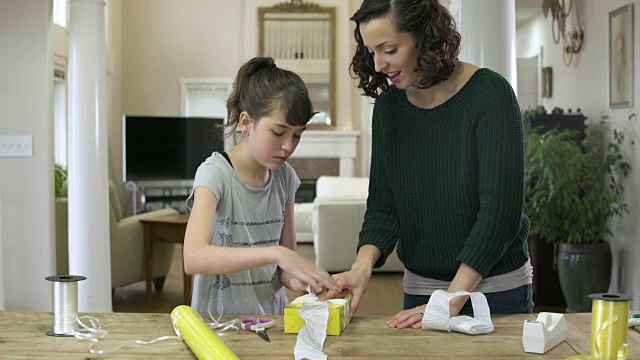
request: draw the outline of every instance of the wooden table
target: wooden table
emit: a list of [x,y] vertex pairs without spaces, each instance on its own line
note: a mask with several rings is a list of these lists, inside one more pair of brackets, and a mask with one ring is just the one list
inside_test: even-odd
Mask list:
[[[147,299],[150,299],[152,295],[152,270],[153,242],[166,242],[183,244],[188,220],[188,214],[181,214],[163,217],[141,219],[140,222],[144,224],[145,269],[146,295]],[[192,283],[192,277],[183,272],[183,288],[185,304],[191,305]]]
[[[524,320],[534,320],[534,315],[493,316],[494,330],[491,334],[474,336],[451,332],[415,329],[389,329],[385,324],[391,315],[379,316],[355,317],[340,336],[327,336],[323,350],[331,360],[340,357],[354,359],[404,359],[415,358],[454,359],[563,359],[576,354],[588,355],[590,351],[590,313],[565,315],[569,325],[569,333],[566,340],[543,355],[524,353],[521,337]],[[134,344],[135,339],[149,340],[162,336],[174,334],[169,314],[112,313],[94,314],[109,333],[106,340],[102,340],[95,349],[108,349],[124,344],[128,345],[113,353],[102,355],[93,355],[88,352],[89,342],[70,337],[51,337],[44,334],[53,328],[53,313],[0,311],[0,359],[104,359],[108,358],[127,359],[196,359],[185,342],[170,340],[146,346]],[[297,335],[283,333],[283,316],[276,316],[276,325],[267,331],[272,342],[267,343],[254,333],[245,331],[221,338],[240,359],[292,359]],[[630,329],[627,342],[631,348],[629,359],[640,359],[640,334]]]

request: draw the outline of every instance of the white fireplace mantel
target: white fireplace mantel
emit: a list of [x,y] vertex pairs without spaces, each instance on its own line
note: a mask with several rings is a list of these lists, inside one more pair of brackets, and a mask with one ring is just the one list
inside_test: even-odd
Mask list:
[[294,158],[339,158],[339,176],[354,176],[355,162],[357,151],[357,139],[360,133],[356,131],[320,130],[308,130],[303,133],[302,138],[297,148],[291,157]]

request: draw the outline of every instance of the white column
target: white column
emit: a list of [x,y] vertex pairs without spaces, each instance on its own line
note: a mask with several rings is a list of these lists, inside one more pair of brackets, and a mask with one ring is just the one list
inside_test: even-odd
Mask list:
[[515,0],[460,0],[459,9],[459,27],[462,38],[460,59],[478,66],[489,68],[499,73],[509,81],[516,92],[517,78],[516,70],[515,21]]
[[[5,302],[4,279],[4,275],[3,270],[4,266],[2,246],[2,218],[1,211],[2,207],[0,205],[0,311],[5,310]],[[1,197],[2,184],[0,180],[0,204],[2,204]]]
[[78,312],[112,312],[108,190],[107,149],[106,66],[105,61],[105,0],[69,0],[70,8],[69,37],[69,99],[68,103],[69,119],[68,138],[69,146],[68,150],[69,170],[68,184],[69,214],[69,264],[70,274],[86,276],[88,280],[78,283]]

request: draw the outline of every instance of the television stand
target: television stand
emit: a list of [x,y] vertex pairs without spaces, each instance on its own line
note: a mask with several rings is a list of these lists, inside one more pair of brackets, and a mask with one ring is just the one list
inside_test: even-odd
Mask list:
[[186,201],[192,190],[192,186],[143,186],[141,189],[141,203],[145,211],[149,211],[168,207],[176,209],[181,213],[186,213]]

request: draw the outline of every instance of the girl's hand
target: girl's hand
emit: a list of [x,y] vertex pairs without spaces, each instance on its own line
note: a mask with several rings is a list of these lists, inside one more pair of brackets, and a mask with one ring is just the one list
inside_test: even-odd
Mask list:
[[295,293],[301,295],[307,292],[306,288],[307,284],[294,277],[289,273],[281,270],[281,280],[284,285],[290,290]]
[[426,307],[426,303],[425,305],[421,305],[412,309],[404,310],[397,314],[387,322],[387,325],[392,328],[406,328],[410,327],[415,328],[422,328],[422,320]]
[[338,285],[325,270],[318,267],[312,262],[295,252],[283,246],[279,246],[279,255],[276,264],[285,272],[290,284],[290,290],[297,291],[292,288],[297,288],[301,287],[302,292],[308,284],[314,293],[320,293],[330,289],[337,289]]

